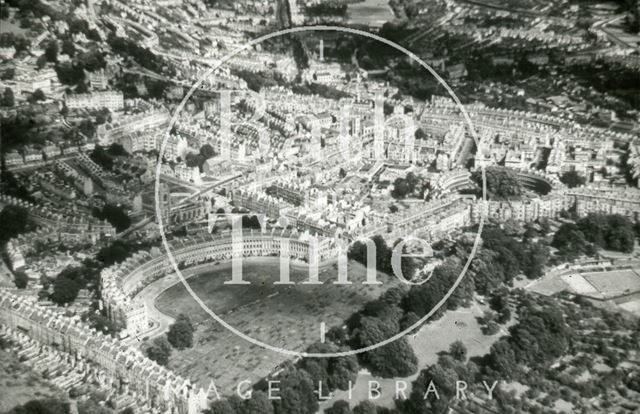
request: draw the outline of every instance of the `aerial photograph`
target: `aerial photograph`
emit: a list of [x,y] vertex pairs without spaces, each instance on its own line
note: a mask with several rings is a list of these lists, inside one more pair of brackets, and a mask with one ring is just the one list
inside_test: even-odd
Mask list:
[[0,0],[0,414],[640,414],[640,0]]

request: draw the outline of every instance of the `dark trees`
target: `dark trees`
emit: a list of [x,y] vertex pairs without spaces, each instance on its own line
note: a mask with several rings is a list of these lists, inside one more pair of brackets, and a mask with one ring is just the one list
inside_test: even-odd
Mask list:
[[75,278],[74,273],[76,269],[65,269],[55,280],[53,284],[53,291],[50,297],[51,301],[59,305],[65,305],[73,302],[76,298],[81,287],[80,282]]
[[4,91],[2,97],[2,104],[3,106],[12,107],[15,105],[15,99],[14,94],[12,89],[7,87]]
[[174,324],[170,325],[167,335],[168,342],[176,349],[181,349],[190,348],[193,343],[193,338],[194,328],[188,316],[180,314],[177,318]]
[[21,271],[17,271],[15,272],[14,273],[14,282],[17,288],[20,289],[24,289],[28,285],[28,281],[29,279],[25,272]]
[[317,398],[314,392],[316,387],[310,375],[304,370],[289,367],[288,369],[281,373],[279,386],[280,392],[279,391],[280,400],[273,399],[274,411],[277,414],[306,414],[315,413],[318,409],[318,405]]
[[[517,177],[514,171],[508,169],[496,167],[488,167],[485,171],[487,191],[491,199],[507,199],[520,196],[522,193],[522,186]],[[476,171],[473,175],[473,179],[480,188],[482,188],[483,183],[481,171]]]
[[113,204],[105,204],[101,210],[94,208],[93,215],[99,219],[105,220],[115,227],[117,232],[121,232],[126,229],[131,225],[131,220],[122,206]]
[[168,363],[168,359],[171,353],[171,346],[167,340],[164,336],[153,339],[155,340],[153,342],[146,350],[147,357],[161,365],[166,366]]
[[24,207],[8,205],[0,211],[0,245],[15,237],[25,232],[28,222],[28,212]]
[[586,181],[586,179],[580,175],[575,171],[568,171],[564,173],[560,178],[561,182],[562,182],[570,188],[572,188],[584,185]]
[[459,340],[452,343],[449,348],[449,354],[455,359],[461,362],[465,362],[467,357],[467,349],[465,345],[460,341]]

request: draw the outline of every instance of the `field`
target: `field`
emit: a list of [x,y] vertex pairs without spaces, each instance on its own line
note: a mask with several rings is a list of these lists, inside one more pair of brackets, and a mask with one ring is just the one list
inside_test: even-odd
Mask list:
[[[189,285],[211,309],[228,323],[247,335],[271,345],[301,352],[310,344],[320,339],[320,323],[324,322],[327,328],[339,325],[366,302],[379,296],[383,291],[401,282],[380,272],[377,279],[384,284],[367,286],[360,283],[365,279],[366,270],[361,264],[349,263],[349,278],[353,285],[333,285],[337,272],[335,263],[324,267],[319,271],[322,285],[273,285],[279,277],[279,261],[274,258],[245,259],[243,267],[243,278],[252,285],[224,285],[224,281],[230,279],[231,263],[215,266],[214,270],[189,278]],[[234,392],[238,382],[244,380],[256,381],[278,368],[279,363],[292,358],[273,351],[268,351],[237,336],[216,322],[203,311],[181,284],[177,284],[164,291],[156,300],[156,306],[162,312],[174,317],[181,313],[187,314],[197,326],[194,347],[183,351],[173,351],[169,367],[206,387],[213,380],[220,394]],[[292,265],[290,269],[290,280],[300,282],[309,278],[306,266]]]
[[583,274],[583,277],[597,289],[605,298],[609,298],[632,293],[640,291],[640,276],[633,270],[620,270],[607,272],[589,273]]

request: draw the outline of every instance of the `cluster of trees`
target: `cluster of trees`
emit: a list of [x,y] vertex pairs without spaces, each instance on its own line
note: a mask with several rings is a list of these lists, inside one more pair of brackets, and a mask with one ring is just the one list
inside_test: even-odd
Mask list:
[[16,406],[7,413],[9,414],[68,414],[68,404],[56,399],[50,398],[52,399],[37,399],[31,400],[21,405]]
[[[525,297],[524,303],[521,307],[522,319],[510,329],[508,336],[501,339],[492,346],[490,353],[481,358],[468,361],[466,346],[459,340],[451,344],[447,353],[441,354],[437,362],[421,371],[418,377],[413,383],[407,399],[396,400],[396,412],[403,414],[422,414],[447,412],[456,396],[456,381],[465,381],[471,388],[466,391],[475,393],[474,386],[478,386],[478,393],[487,393],[481,384],[484,379],[491,388],[492,381],[516,378],[522,373],[525,366],[533,368],[540,367],[562,355],[568,350],[572,339],[572,332],[563,319],[562,309],[550,304],[539,305]],[[498,384],[493,390],[494,399],[500,404],[502,390]],[[343,413],[359,412],[355,410],[335,411]],[[362,412],[377,412],[375,410]]]
[[193,339],[194,327],[188,315],[180,314],[169,328],[167,334],[162,336],[156,337],[145,350],[147,357],[161,365],[167,366],[173,348],[180,350],[192,347],[193,343]]
[[[266,378],[255,385],[253,390],[247,390],[247,399],[243,399],[236,395],[226,399],[216,401],[211,405],[210,414],[308,414],[317,412],[319,408],[317,390],[321,381],[323,396],[336,389],[347,390],[349,386],[349,381],[355,382],[359,366],[355,356],[336,358],[303,358],[296,364],[285,362],[277,378],[279,382],[273,396],[280,398],[268,400],[268,382]],[[324,343],[315,343],[308,348],[306,352],[323,353],[345,351],[348,347],[340,346],[328,340]]]
[[4,32],[0,34],[0,47],[14,47],[17,53],[29,50],[30,46],[30,41],[22,35],[16,34],[12,32]]
[[18,9],[18,13],[22,16],[32,15],[38,18],[49,16],[53,20],[62,20],[62,13],[40,0],[7,0],[6,3],[11,7]]
[[27,274],[23,271],[21,270],[17,270],[19,271],[14,271],[14,282],[15,286],[19,289],[24,289],[27,287],[29,279]]
[[635,235],[633,223],[625,217],[617,214],[612,215],[590,214],[580,219],[576,224],[579,229],[584,235],[586,240],[601,248],[629,253],[633,250],[635,239]]
[[45,93],[40,89],[36,89],[31,95],[28,99],[30,103],[35,103],[37,102],[46,100],[46,97]]
[[165,366],[168,364],[172,349],[170,344],[166,336],[159,336],[152,341],[151,345],[147,348],[145,352],[148,358],[156,362],[160,365]]
[[[392,248],[388,245],[382,236],[377,235],[371,238],[375,246],[376,260],[376,270],[390,274],[393,274],[392,262],[393,250],[401,240],[397,240]],[[368,267],[367,252],[367,247],[365,243],[361,242],[355,242],[350,248],[348,252],[348,258],[364,265]],[[401,267],[404,277],[409,280],[413,279],[421,263],[418,259],[410,257],[401,257]],[[402,252],[406,253],[407,245]]]
[[53,290],[49,297],[52,302],[62,306],[71,303],[77,298],[79,291],[90,283],[95,283],[99,277],[99,272],[94,262],[87,262],[80,266],[70,267],[65,268],[56,278],[53,283]]
[[136,42],[130,39],[123,38],[112,35],[108,38],[108,42],[114,52],[125,58],[131,58],[139,65],[149,70],[157,73],[161,73],[169,71],[168,75],[172,76],[175,75],[175,71],[168,67],[162,58],[156,55],[150,50],[141,46]]
[[210,410],[206,410],[206,414],[274,414],[274,408],[266,392],[258,390],[252,390],[250,398],[246,399],[242,399],[236,395],[231,396],[228,400],[218,400],[212,403]]
[[15,97],[12,89],[8,87],[4,90],[0,104],[0,105],[9,107],[13,107],[15,104]]
[[108,171],[112,170],[114,163],[114,158],[118,156],[122,156],[127,154],[122,145],[115,143],[106,148],[97,145],[93,151],[89,154],[90,158],[104,169]]
[[96,290],[99,286],[99,279],[101,270],[113,264],[122,262],[132,254],[141,249],[148,247],[148,244],[131,242],[120,240],[116,240],[109,245],[102,248],[98,251],[95,260],[87,259],[80,265],[65,268],[56,278],[53,283],[53,290],[49,296],[50,300],[59,305],[65,305],[71,303],[76,299],[80,289],[86,288],[90,290]]
[[558,254],[570,260],[580,255],[594,255],[597,251],[597,247],[629,253],[633,250],[636,236],[633,223],[621,215],[590,214],[578,220],[576,224],[572,223],[564,223],[555,234],[551,244],[558,249]]
[[185,158],[186,165],[189,167],[198,167],[202,173],[204,163],[209,159],[216,155],[215,151],[210,144],[205,144],[200,148],[199,153],[188,153]]
[[337,100],[348,96],[349,95],[345,92],[337,89],[331,86],[318,83],[307,83],[301,84],[290,85],[290,87],[294,93],[298,94],[309,95],[318,95],[325,98],[329,99],[333,99]]
[[[522,184],[520,183],[516,174],[513,170],[497,167],[490,167],[485,169],[487,193],[488,198],[495,199],[509,199],[520,196],[523,191]],[[481,193],[483,183],[482,172],[479,170],[474,173],[472,177],[474,181],[478,186]]]
[[322,2],[324,3],[313,4],[306,7],[305,11],[308,15],[312,17],[333,16],[345,16],[347,11],[347,4],[339,2]]
[[640,103],[640,81],[635,70],[627,67],[621,64],[599,60],[596,65],[592,64],[575,65],[565,68],[568,72],[576,77],[582,82],[589,85],[599,92],[614,96],[624,101],[627,109],[637,108]]
[[[431,312],[457,281],[471,248],[471,241],[461,240],[446,248],[444,254],[448,254],[443,263],[435,268],[428,282],[421,285],[415,285],[408,289],[392,288],[379,299],[368,303],[347,321],[348,331],[334,338],[335,342],[357,348],[364,347],[388,338],[412,325],[425,315]],[[435,312],[434,318],[440,317],[445,311],[468,305],[476,292],[486,295],[493,295],[502,285],[511,285],[516,276],[523,273],[530,278],[540,277],[549,259],[549,249],[543,242],[532,237],[524,237],[522,241],[499,227],[487,226],[482,233],[483,243],[465,276],[444,305]],[[381,376],[406,376],[415,371],[415,356],[406,342],[400,340],[361,356],[360,362],[375,374]],[[376,269],[391,274],[391,249],[379,235],[373,238],[376,248]],[[492,306],[498,315],[489,322],[498,327],[493,319],[500,323],[507,322],[512,315],[503,293],[492,300]],[[358,242],[353,245],[349,252],[349,258],[366,264],[366,244]],[[403,262],[403,269],[410,266]]]
[[397,199],[401,199],[414,195],[419,198],[424,198],[424,186],[422,180],[418,177],[412,172],[409,172],[404,178],[400,177],[396,178],[393,184],[393,189],[391,192],[391,196]]
[[0,212],[0,247],[4,246],[7,241],[25,232],[28,228],[28,211],[23,207],[10,205],[6,205]]
[[252,90],[258,92],[263,88],[267,88],[286,84],[286,81],[278,74],[270,71],[258,72],[254,72],[242,69],[234,69],[233,74],[243,79],[247,83],[247,87]]
[[586,181],[585,177],[581,176],[580,174],[573,170],[572,171],[568,171],[562,174],[560,178],[561,182],[568,186],[570,188],[578,187],[584,185]]
[[88,90],[85,77],[85,71],[93,72],[101,69],[106,66],[105,53],[99,50],[90,50],[80,53],[75,50],[72,42],[68,41],[63,41],[63,52],[73,56],[72,60],[63,62],[57,62],[55,68],[57,76],[60,82],[65,85],[75,86],[75,92],[80,93],[86,93]]
[[184,314],[179,314],[176,320],[169,328],[167,335],[167,340],[174,348],[182,350],[182,349],[189,348],[193,345],[193,340],[194,328],[189,317]]
[[[0,212],[0,248],[4,253],[4,244],[12,238],[24,233],[29,229],[30,225],[28,218],[28,212],[24,207],[7,205]],[[25,272],[19,270],[14,272],[14,282],[17,288],[22,289],[26,288],[29,280]]]
[[[11,171],[8,170],[3,166],[0,172],[0,190],[3,193],[26,201],[33,202],[35,201],[31,195],[27,188],[20,184]],[[2,144],[5,144],[4,140]],[[1,128],[1,121],[0,126]]]
[[[482,236],[482,247],[474,258],[469,269],[470,275],[474,282],[475,288],[481,294],[489,294],[503,284],[510,286],[517,275],[522,274],[533,279],[541,276],[544,268],[549,259],[549,249],[542,240],[535,241],[530,237],[523,237],[523,242],[513,235],[507,234],[504,229],[494,226],[488,226],[483,229]],[[465,252],[465,257],[468,250],[468,245],[459,251]]]
[[514,378],[522,372],[522,368],[526,366],[534,368],[545,364],[565,354],[571,344],[573,332],[564,320],[562,309],[550,299],[542,307],[530,298],[525,298],[524,303],[520,306],[518,323],[510,328],[508,337],[502,338],[491,347],[489,354],[484,357],[485,371],[489,377]]
[[121,232],[126,229],[131,225],[131,220],[122,206],[113,204],[107,203],[101,209],[95,208],[92,211],[93,216],[101,220],[105,220],[115,227],[117,232]]
[[90,29],[88,21],[84,19],[78,18],[74,16],[69,16],[66,21],[69,27],[70,34],[83,34],[90,40],[97,41],[101,40],[99,33],[96,29]]

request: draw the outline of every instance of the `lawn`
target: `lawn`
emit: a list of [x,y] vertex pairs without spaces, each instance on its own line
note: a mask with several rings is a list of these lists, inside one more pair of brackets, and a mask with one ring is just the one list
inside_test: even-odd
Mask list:
[[[366,269],[358,263],[349,263],[349,278],[353,285],[333,285],[337,272],[335,263],[319,269],[322,285],[273,285],[279,277],[279,261],[275,258],[258,258],[244,260],[243,277],[252,285],[224,285],[224,281],[230,279],[231,263],[226,263],[215,267],[213,271],[203,273],[188,279],[191,287],[209,307],[227,322],[245,334],[274,346],[300,351],[320,339],[320,323],[324,322],[328,328],[339,325],[366,302],[378,297],[383,291],[401,282],[380,272],[377,279],[384,284],[373,286],[361,285],[365,279]],[[183,351],[174,351],[170,359],[170,368],[206,387],[213,380],[220,394],[234,392],[238,382],[247,379],[253,382],[267,375],[281,363],[291,357],[261,348],[248,342],[221,326],[206,314],[186,291],[182,284],[177,284],[168,289],[157,298],[156,305],[159,310],[174,317],[181,313],[187,314],[197,326],[194,347]],[[291,265],[290,276],[292,281],[300,282],[308,279],[308,269],[302,265]]]

